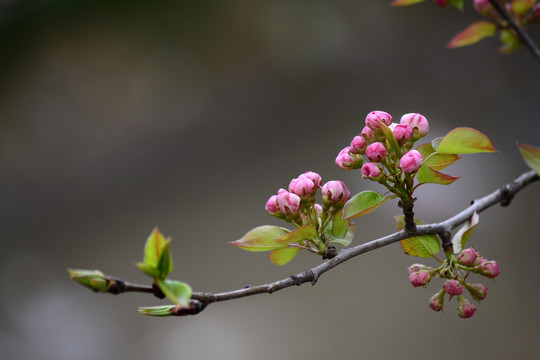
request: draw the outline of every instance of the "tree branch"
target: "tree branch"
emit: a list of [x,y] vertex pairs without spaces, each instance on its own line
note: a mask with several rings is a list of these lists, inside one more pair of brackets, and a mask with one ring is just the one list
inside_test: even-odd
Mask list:
[[521,42],[527,47],[535,59],[540,63],[540,49],[536,45],[532,39],[528,34],[508,13],[502,4],[497,0],[488,0],[489,2],[494,8],[499,15],[508,23],[509,27],[513,29],[516,33]]
[[[320,276],[342,263],[362,254],[394,243],[415,235],[438,234],[445,238],[455,229],[470,219],[475,212],[479,213],[492,206],[499,203],[503,206],[509,205],[514,195],[533,182],[540,179],[536,173],[532,170],[522,174],[513,181],[488,195],[473,201],[470,206],[454,216],[442,222],[423,225],[418,225],[415,232],[408,232],[404,230],[386,236],[354,247],[342,250],[333,258],[305,271],[274,282],[257,286],[247,286],[241,289],[218,293],[208,293],[196,292],[192,294],[192,298],[188,308],[177,307],[170,312],[174,315],[192,315],[197,314],[210,304],[265,293],[270,294],[294,285],[298,286],[310,281],[314,286]],[[118,279],[107,277],[118,283],[123,283],[112,291],[107,291],[116,294],[131,291],[151,293],[161,298],[156,292],[155,287],[128,283]]]

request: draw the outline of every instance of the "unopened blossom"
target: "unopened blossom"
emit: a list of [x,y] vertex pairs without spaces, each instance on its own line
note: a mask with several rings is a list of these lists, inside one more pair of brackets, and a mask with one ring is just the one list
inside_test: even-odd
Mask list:
[[413,135],[413,132],[411,128],[407,125],[402,124],[398,124],[392,129],[394,136],[398,142],[398,143],[403,144],[409,140]]
[[494,278],[498,276],[500,272],[499,269],[498,265],[496,261],[486,261],[477,266],[477,270],[475,266],[475,268],[478,273],[489,278]]
[[300,175],[298,178],[292,179],[289,185],[289,190],[290,192],[299,196],[302,198],[308,197],[314,194],[317,189],[315,185],[312,180],[305,176]]
[[409,280],[413,287],[426,286],[429,282],[430,281],[433,274],[431,271],[425,270],[418,270],[420,271],[412,272],[409,276]]
[[378,162],[382,160],[386,155],[386,149],[384,145],[380,142],[374,142],[367,147],[365,153],[368,159],[373,162]]
[[468,300],[462,296],[458,296],[458,313],[459,317],[464,318],[469,318],[473,316],[476,310],[476,306]]
[[474,299],[479,301],[484,299],[487,295],[487,288],[482,284],[473,284],[465,283],[464,285]]
[[360,168],[364,162],[362,156],[353,153],[350,147],[345,147],[347,148],[342,149],[338,155],[335,160],[335,164],[342,169],[347,170],[351,170]]
[[416,172],[420,167],[422,163],[423,159],[421,154],[416,150],[411,150],[402,156],[399,161],[399,165],[403,172],[408,174]]
[[277,197],[277,202],[280,210],[284,215],[289,216],[298,214],[300,208],[301,202],[301,198],[297,195],[289,192],[284,189],[279,189]]
[[272,195],[268,200],[266,204],[265,209],[270,215],[276,215],[281,214],[278,203],[278,195]]
[[458,281],[454,279],[449,279],[451,280],[447,280],[444,284],[443,287],[448,294],[453,296],[456,295],[461,295],[463,291],[463,287],[461,283]]
[[348,200],[350,196],[350,192],[346,186],[342,181],[336,180],[332,180],[324,184],[322,188],[323,202],[327,204],[339,204],[343,205]]
[[445,291],[442,289],[431,297],[429,300],[429,305],[433,310],[438,312],[442,310],[444,305],[444,299]]
[[366,126],[362,129],[361,134],[361,136],[368,142],[372,140],[374,137],[374,135],[373,130]]
[[475,10],[479,13],[483,15],[488,15],[493,8],[489,1],[487,0],[474,0],[473,2],[473,6]]
[[350,146],[349,146],[352,153],[357,154],[364,154],[367,144],[366,140],[361,136],[356,135],[351,142]]
[[362,177],[367,179],[376,180],[380,179],[383,175],[381,166],[377,163],[367,163],[363,164],[361,169]]
[[476,251],[472,248],[466,248],[468,249],[463,249],[457,257],[458,264],[459,263],[463,265],[466,266],[472,265],[476,260],[478,255],[477,255]]
[[427,119],[423,115],[416,113],[410,113],[402,116],[400,121],[400,125],[401,124],[407,125],[413,130],[417,129],[419,137],[423,137],[428,133],[429,129],[429,125]]
[[383,123],[388,126],[392,123],[392,119],[391,115],[383,111],[371,111],[366,117],[365,121],[365,125],[373,130],[379,129],[380,128],[379,121]]
[[321,187],[322,181],[322,179],[320,175],[312,171],[308,171],[300,175],[306,177],[311,180],[312,180],[314,184],[317,189]]

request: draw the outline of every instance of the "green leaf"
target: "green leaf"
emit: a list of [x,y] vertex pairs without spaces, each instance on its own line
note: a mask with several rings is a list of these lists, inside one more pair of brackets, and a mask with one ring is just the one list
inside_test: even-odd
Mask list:
[[380,127],[386,139],[386,140],[395,154],[396,154],[397,158],[401,158],[403,154],[402,153],[401,148],[396,139],[394,135],[392,130],[385,124],[380,121],[379,122]]
[[519,39],[512,31],[505,29],[500,30],[499,39],[501,41],[502,45],[498,50],[499,53],[505,54],[509,54],[518,49],[522,45]]
[[538,0],[512,0],[511,3],[511,7],[513,11],[517,16],[521,16],[525,14],[528,10],[532,8],[532,7],[536,2]]
[[422,165],[419,169],[416,176],[417,181],[421,184],[428,183],[432,183],[444,185],[447,185],[460,178],[459,177],[455,177],[445,174],[439,172],[426,165]]
[[359,193],[350,198],[345,205],[343,209],[343,216],[345,219],[349,219],[357,217],[362,216],[374,210],[389,198],[373,191],[367,190]]
[[464,5],[463,0],[448,0],[448,2],[447,4],[456,8],[461,11],[463,11]]
[[396,0],[391,3],[391,6],[397,7],[400,6],[405,6],[414,4],[425,1],[426,0]]
[[459,156],[455,154],[442,154],[435,152],[430,155],[426,158],[423,157],[424,160],[422,164],[428,166],[432,169],[437,171],[442,169],[450,165],[459,159]]
[[338,244],[346,247],[350,245],[353,239],[354,235],[355,225],[351,222],[348,226],[346,234],[343,236],[338,237],[336,236],[332,238],[328,242],[332,244]]
[[[407,255],[427,258],[440,251],[440,244],[437,236],[433,235],[421,235],[408,238],[400,241],[400,244],[403,250]],[[395,216],[398,232],[402,230],[404,226],[404,215]],[[414,220],[415,224],[420,225],[425,224],[420,220],[415,218]]]
[[153,316],[157,316],[161,317],[170,316],[172,315],[170,311],[170,310],[175,308],[177,306],[166,305],[164,306],[142,307],[138,307],[138,312],[144,315]]
[[486,37],[494,36],[496,31],[496,27],[493,23],[486,21],[480,21],[472,24],[464,30],[459,33],[447,44],[447,48],[453,48],[470,45],[475,43],[481,40]]
[[423,160],[424,159],[428,158],[431,154],[435,153],[436,151],[432,144],[428,143],[426,143],[417,147],[416,150],[419,151],[422,156]]
[[496,151],[487,136],[477,130],[466,127],[458,127],[444,136],[438,147],[437,152],[441,154],[458,154],[475,153],[488,152],[492,153]]
[[532,169],[540,176],[540,148],[537,148],[530,145],[522,144],[517,143],[517,145],[526,164]]
[[171,239],[167,239],[165,243],[165,245],[162,249],[161,255],[158,264],[157,268],[159,272],[159,278],[164,280],[166,276],[171,272],[172,272],[173,268],[172,256],[169,250],[169,246]]
[[276,249],[284,248],[288,245],[281,244],[275,241],[277,239],[289,233],[289,230],[276,226],[264,225],[255,228],[246,233],[241,239],[227,243],[248,251],[268,251]]
[[286,234],[275,240],[275,242],[281,245],[285,246],[292,243],[296,243],[300,242],[304,240],[310,240],[314,238],[317,233],[316,229],[313,226],[307,225],[296,228],[295,230],[294,230]]
[[160,277],[160,273],[158,269],[157,268],[147,264],[143,262],[138,262],[140,263],[135,263],[135,266],[141,271],[145,274],[153,278],[158,278]]
[[192,294],[192,290],[190,286],[186,283],[172,280],[165,280],[157,279],[156,282],[158,286],[165,296],[170,299],[173,303],[178,304],[182,306],[187,307]]
[[144,258],[143,262],[147,265],[152,267],[157,268],[161,255],[162,249],[167,244],[163,236],[159,231],[157,227],[156,227],[147,239],[144,250]]
[[435,151],[437,151],[440,143],[442,141],[443,137],[438,137],[436,138],[431,142],[432,146],[433,147]]
[[479,216],[475,211],[472,216],[454,235],[452,239],[453,248],[455,253],[460,253],[465,247],[467,241],[472,231],[479,222]]
[[343,210],[341,209],[335,214],[333,219],[332,222],[332,235],[337,238],[341,238],[345,236],[347,234],[349,227],[349,220],[345,219],[342,218],[343,214]]
[[282,249],[278,249],[274,250],[270,253],[270,261],[274,264],[279,266],[283,265],[287,263],[294,258],[300,249],[298,248],[286,248]]

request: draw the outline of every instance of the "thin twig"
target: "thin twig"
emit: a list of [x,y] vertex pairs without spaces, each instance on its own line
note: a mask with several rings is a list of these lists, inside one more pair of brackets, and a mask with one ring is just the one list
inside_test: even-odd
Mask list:
[[532,39],[528,34],[508,13],[502,4],[497,0],[488,0],[493,7],[496,11],[508,24],[516,33],[521,42],[527,47],[535,59],[540,63],[540,49],[536,45]]
[[[205,293],[197,292],[192,294],[192,301],[197,302],[194,311],[185,311],[181,309],[174,315],[191,315],[199,313],[208,305],[212,303],[236,299],[253,295],[266,293],[270,294],[293,285],[298,286],[310,281],[314,286],[320,276],[340,264],[362,254],[394,243],[407,238],[413,235],[404,230],[402,231],[350,248],[341,250],[335,257],[303,272],[278,281],[257,286],[250,286],[240,289],[218,293]],[[519,176],[515,180],[490,194],[476,200],[468,207],[454,216],[442,222],[424,225],[418,225],[414,235],[439,234],[449,233],[470,219],[475,212],[479,213],[492,206],[499,203],[504,206],[508,205],[515,194],[533,182],[540,179],[534,171],[528,171]],[[123,282],[124,291],[135,291],[155,294],[154,287]]]

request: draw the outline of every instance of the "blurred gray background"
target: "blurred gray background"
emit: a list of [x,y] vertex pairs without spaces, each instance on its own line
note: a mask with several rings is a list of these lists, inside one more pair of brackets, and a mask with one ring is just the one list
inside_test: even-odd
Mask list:
[[[94,269],[135,282],[148,281],[132,264],[142,259],[143,242],[155,226],[171,238],[175,269],[171,277],[190,283],[195,291],[223,291],[278,280],[320,263],[319,257],[304,253],[282,268],[270,264],[266,253],[249,253],[227,245],[257,225],[282,223],[264,213],[265,200],[303,171],[314,170],[326,180],[343,179],[354,193],[366,189],[383,190],[352,172],[345,172],[334,166],[334,157],[362,128],[366,113],[376,109],[390,112],[397,119],[407,112],[421,112],[431,123],[429,141],[459,125],[477,128],[489,136],[500,153],[465,156],[447,171],[463,178],[448,187],[427,185],[418,190],[417,216],[427,222],[440,221],[462,210],[471,200],[488,194],[526,170],[514,142],[540,145],[539,84],[540,67],[524,48],[509,56],[496,55],[497,41],[491,38],[469,48],[445,50],[446,41],[478,17],[467,0],[465,13],[436,7],[431,1],[407,8],[391,8],[388,1],[88,1],[5,1],[0,2],[0,162],[2,239],[0,257],[0,346],[2,359],[410,359],[453,358],[527,359],[540,357],[540,283],[538,276],[540,185],[535,183],[517,195],[509,208],[494,207],[481,214],[481,221],[469,241],[483,256],[500,261],[501,274],[496,283],[486,282],[490,293],[471,320],[458,319],[453,299],[442,313],[433,313],[426,303],[443,283],[435,281],[426,289],[414,289],[408,282],[406,267],[421,260],[404,255],[398,244],[365,254],[325,274],[314,288],[308,284],[278,292],[213,305],[197,316],[181,318],[151,318],[137,314],[137,307],[166,303],[145,294],[95,295],[68,279],[67,267]],[[357,221],[355,245],[395,231],[392,215],[400,214],[395,200]],[[531,27],[531,35],[540,40],[539,28]]]

